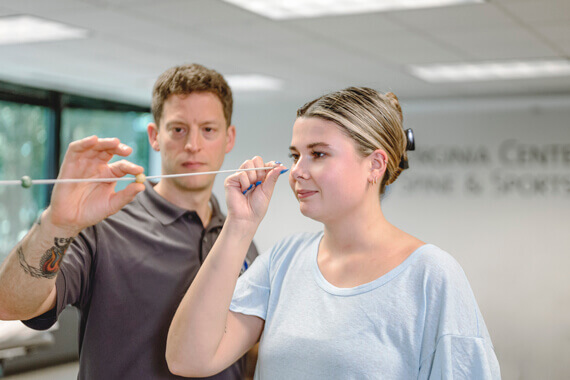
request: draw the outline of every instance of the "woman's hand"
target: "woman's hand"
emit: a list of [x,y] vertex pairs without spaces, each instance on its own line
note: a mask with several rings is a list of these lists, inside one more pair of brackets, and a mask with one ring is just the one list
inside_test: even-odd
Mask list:
[[273,169],[264,169],[240,172],[232,175],[227,178],[225,182],[227,209],[228,207],[228,220],[239,221],[259,225],[266,212],[278,178],[283,173],[288,170],[282,165],[276,162],[264,163],[261,157],[257,156],[252,159],[245,161],[240,167],[240,169],[247,169],[269,167],[273,167]]

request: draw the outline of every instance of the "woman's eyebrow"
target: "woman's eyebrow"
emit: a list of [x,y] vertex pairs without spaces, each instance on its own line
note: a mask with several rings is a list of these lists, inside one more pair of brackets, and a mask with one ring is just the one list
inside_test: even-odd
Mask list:
[[[312,149],[316,147],[320,147],[329,148],[330,146],[330,144],[323,142],[316,142],[314,143],[308,144],[307,147],[308,149]],[[289,149],[290,150],[295,150],[296,152],[297,148],[294,146],[290,146]]]
[[316,142],[307,145],[307,148],[310,149],[317,147],[321,147],[328,148],[330,147],[330,144],[323,142]]

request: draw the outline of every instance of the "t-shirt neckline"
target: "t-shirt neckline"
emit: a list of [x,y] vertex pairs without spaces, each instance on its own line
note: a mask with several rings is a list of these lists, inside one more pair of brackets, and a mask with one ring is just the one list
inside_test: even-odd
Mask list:
[[414,262],[424,249],[431,244],[424,244],[411,253],[402,263],[388,272],[376,279],[370,282],[359,285],[355,287],[347,288],[338,287],[327,281],[319,269],[317,259],[319,246],[324,234],[323,232],[320,232],[320,236],[313,240],[311,248],[311,265],[313,269],[314,278],[319,287],[328,293],[339,296],[351,296],[365,293],[382,286],[386,284],[396,277],[406,269]]

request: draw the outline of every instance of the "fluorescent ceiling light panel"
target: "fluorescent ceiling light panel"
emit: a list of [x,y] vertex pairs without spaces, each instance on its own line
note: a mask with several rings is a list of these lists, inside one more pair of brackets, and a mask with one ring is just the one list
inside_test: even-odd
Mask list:
[[482,3],[486,0],[354,0],[350,1],[342,0],[223,0],[229,3],[269,18],[274,19],[311,18],[325,16],[340,15],[387,11],[436,7],[469,3]]
[[431,65],[424,65],[410,66],[410,70],[413,75],[428,82],[465,82],[499,80],[518,79],[565,76],[570,75],[570,60],[536,60],[534,61],[484,62],[480,63],[441,65],[443,64]]
[[249,74],[245,75],[226,75],[224,76],[233,91],[277,91],[281,89],[283,85],[283,81],[279,79],[258,74]]
[[87,37],[88,31],[63,24],[31,16],[20,15],[0,18],[0,45],[15,44],[61,40],[83,38]]

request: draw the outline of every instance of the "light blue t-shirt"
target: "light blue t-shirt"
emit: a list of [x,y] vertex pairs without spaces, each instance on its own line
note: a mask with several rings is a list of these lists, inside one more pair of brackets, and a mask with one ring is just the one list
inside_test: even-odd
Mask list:
[[322,275],[317,264],[318,248],[323,232],[315,234],[298,234],[282,240],[269,251],[259,256],[246,273],[239,278],[230,308],[234,312],[258,316],[266,321],[260,344],[255,379],[478,379],[500,379],[499,365],[488,332],[465,274],[457,262],[448,254],[434,245],[426,244],[415,251],[400,265],[374,281],[352,288],[338,288],[329,283]]

